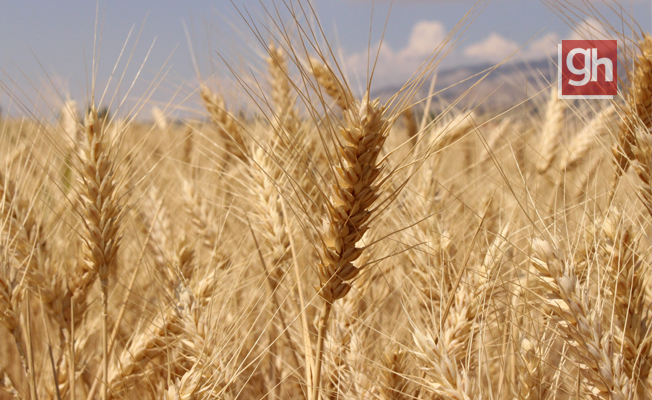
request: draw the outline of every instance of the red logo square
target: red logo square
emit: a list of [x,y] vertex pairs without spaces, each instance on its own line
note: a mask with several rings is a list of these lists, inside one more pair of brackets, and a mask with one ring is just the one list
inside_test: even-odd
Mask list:
[[558,95],[560,99],[612,99],[617,93],[617,50],[618,46],[616,40],[563,40],[558,47],[558,58],[559,78]]

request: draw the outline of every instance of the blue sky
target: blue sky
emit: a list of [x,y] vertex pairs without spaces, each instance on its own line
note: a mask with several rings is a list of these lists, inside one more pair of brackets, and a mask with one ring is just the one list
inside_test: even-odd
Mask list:
[[[212,0],[179,1],[175,0],[105,0],[99,2],[99,23],[102,27],[98,87],[104,87],[131,29],[135,29],[118,71],[122,71],[136,37],[140,35],[131,64],[120,87],[120,95],[124,96],[149,51],[149,56],[130,95],[133,105],[161,70],[165,75],[152,99],[163,102],[176,94],[177,101],[190,93],[190,89],[198,80],[193,58],[203,76],[214,74],[225,76],[229,74],[217,54],[221,55],[234,65],[245,65],[263,51],[235,9],[248,10],[259,26],[270,24],[263,6],[273,10],[272,1],[246,0],[242,1]],[[7,89],[16,93],[22,89],[35,104],[34,92],[40,93],[44,102],[55,103],[58,91],[80,98],[87,92],[93,52],[97,2],[86,0],[38,1],[31,0],[3,0],[0,5],[0,80]],[[377,48],[388,12],[389,17],[378,69],[378,83],[399,84],[474,5],[477,1],[455,0],[370,1],[366,0],[315,0],[314,4],[329,41],[338,45],[340,56],[351,75],[365,70],[367,45],[369,41]],[[558,39],[571,37],[574,29],[539,0],[495,0],[483,2],[484,8],[463,35],[458,47],[447,59],[444,66],[497,62],[528,42],[519,57],[526,59],[540,58],[553,53]],[[620,3],[636,17],[643,30],[652,30],[652,6],[650,0],[624,0]],[[7,95],[0,92],[0,105],[7,109],[10,101]],[[276,3],[282,9],[282,1]]]

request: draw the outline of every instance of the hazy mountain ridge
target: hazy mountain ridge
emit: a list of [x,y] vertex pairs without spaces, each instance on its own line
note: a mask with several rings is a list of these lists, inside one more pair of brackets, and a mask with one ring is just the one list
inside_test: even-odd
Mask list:
[[[552,77],[556,75],[556,65],[549,59],[542,59],[537,61],[527,62],[520,61],[511,62],[498,66],[487,64],[464,66],[445,69],[438,72],[434,91],[436,95],[433,99],[433,104],[448,105],[459,100],[457,108],[468,107],[477,107],[484,110],[509,107],[535,95],[550,85]],[[388,86],[375,91],[375,96],[387,99],[401,88],[397,86]],[[427,96],[430,83],[426,81],[414,98],[422,98]]]

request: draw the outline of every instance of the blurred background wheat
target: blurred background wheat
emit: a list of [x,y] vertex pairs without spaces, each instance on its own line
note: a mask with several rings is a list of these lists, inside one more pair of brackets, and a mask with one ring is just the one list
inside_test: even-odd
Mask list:
[[[482,8],[478,2],[439,44],[435,44],[405,84],[392,91],[371,88],[380,78],[369,73],[360,85],[348,77],[334,40],[325,35],[309,2],[278,3],[263,24],[240,9],[259,49],[259,70],[226,63],[235,87],[228,90],[212,75],[197,73],[198,82],[179,106],[151,100],[152,91],[164,83],[156,78],[136,103],[126,104],[119,93],[95,86],[97,57],[93,55],[88,99],[77,102],[61,94],[58,105],[24,100],[8,78],[0,80],[0,87],[15,106],[0,119],[0,398],[35,399],[458,399],[651,399],[650,264],[650,223],[652,215],[652,37],[622,8],[613,6],[607,18],[590,5],[549,1],[551,9],[570,22],[592,21],[594,30],[620,41],[620,95],[612,100],[558,100],[552,65],[543,70],[532,66],[518,70],[527,87],[519,97],[501,86],[493,66],[457,79],[458,85],[445,89],[437,74],[441,61],[458,43]],[[375,48],[369,49],[369,63],[374,66]]]

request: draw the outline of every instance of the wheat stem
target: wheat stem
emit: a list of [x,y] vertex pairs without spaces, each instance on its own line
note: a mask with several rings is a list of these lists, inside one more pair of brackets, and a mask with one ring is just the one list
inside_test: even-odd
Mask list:
[[324,341],[327,331],[329,318],[332,308],[332,304],[326,301],[323,304],[319,321],[319,327],[316,351],[315,367],[310,400],[319,400],[320,392],[320,384],[321,374],[323,355]]
[[304,370],[306,382],[309,388],[311,386],[312,372],[312,368],[311,364],[312,356],[306,311],[306,305],[303,292],[303,286],[299,267],[298,256],[293,236],[291,233],[290,223],[285,202],[282,195],[279,200],[281,204],[282,211],[284,216],[285,228],[287,232],[293,261],[293,269],[296,281],[296,290],[298,294],[300,309],[300,315],[302,330],[302,335],[304,343],[304,352],[305,366]]
[[[103,376],[108,377],[109,354],[108,347],[108,280],[101,280],[101,291],[102,313],[102,338],[103,360]],[[105,379],[103,380],[102,391],[102,400],[108,400],[108,385]]]

